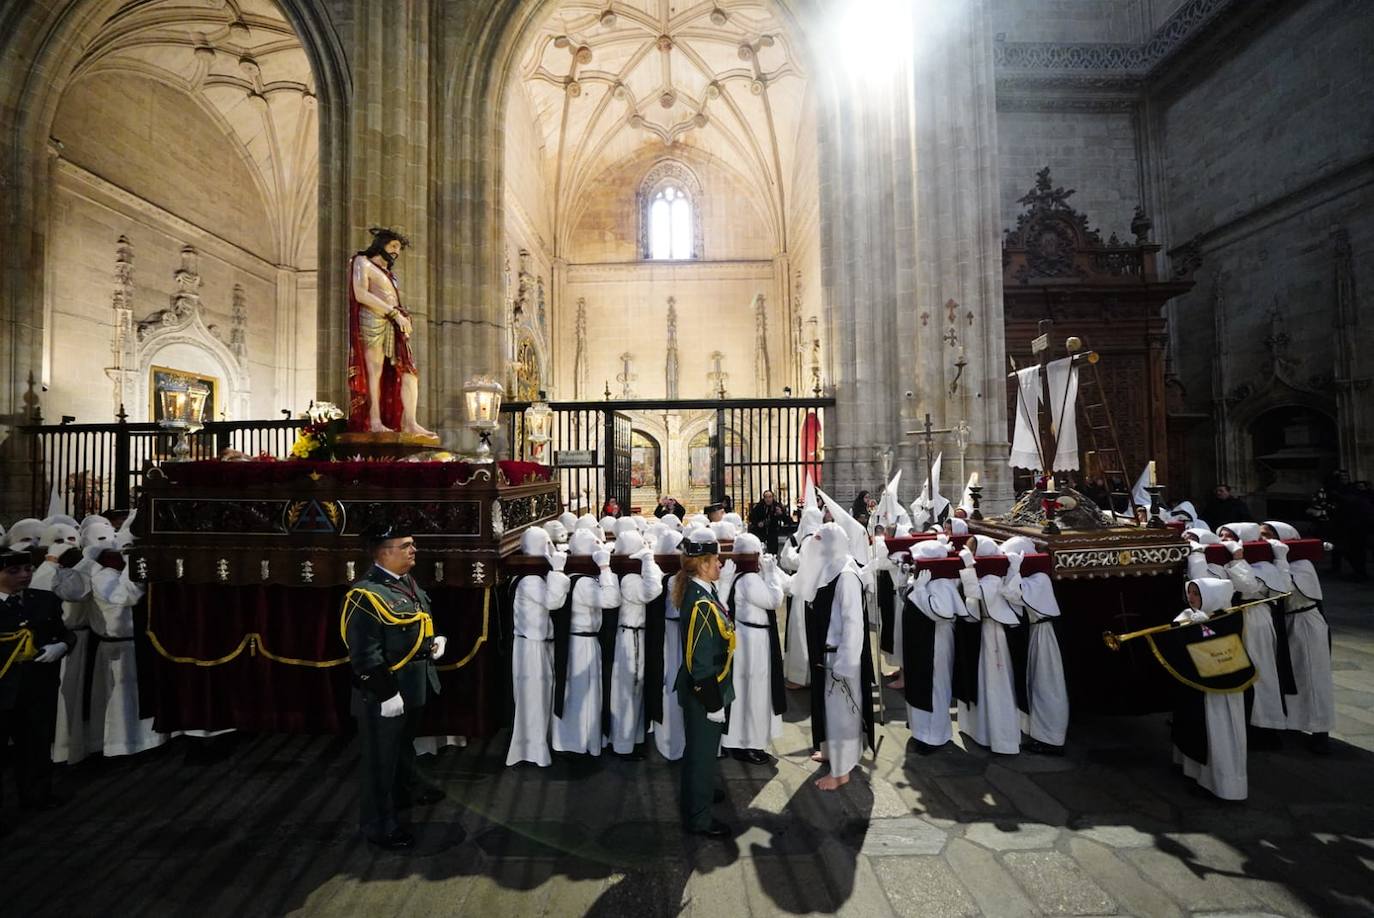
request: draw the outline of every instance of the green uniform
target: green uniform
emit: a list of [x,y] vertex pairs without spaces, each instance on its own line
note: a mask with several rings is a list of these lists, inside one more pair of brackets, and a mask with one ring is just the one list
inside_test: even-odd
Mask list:
[[27,589],[0,601],[0,783],[9,760],[13,763],[20,804],[41,805],[50,798],[52,769],[50,750],[54,738],[61,662],[38,663],[35,659],[46,645],[63,642],[69,648],[75,645],[75,636],[63,625],[61,601],[50,591]]
[[709,590],[693,578],[687,585],[680,620],[684,661],[676,680],[677,694],[684,711],[685,748],[681,764],[681,807],[684,826],[689,830],[704,830],[712,824],[711,807],[716,787],[717,755],[725,724],[709,721],[707,713],[727,709],[734,700],[731,667],[735,644],[734,627],[713,589]]
[[[425,784],[417,771],[414,742],[422,709],[430,694],[440,692],[438,675],[430,656],[433,633],[430,598],[409,575],[398,579],[375,565],[368,574],[351,587],[343,603],[341,626],[355,680],[352,709],[358,720],[362,770],[361,829],[367,838],[380,839],[399,829],[395,813],[410,806],[413,794]],[[404,701],[404,713],[394,717],[381,717],[381,702],[399,693]]]

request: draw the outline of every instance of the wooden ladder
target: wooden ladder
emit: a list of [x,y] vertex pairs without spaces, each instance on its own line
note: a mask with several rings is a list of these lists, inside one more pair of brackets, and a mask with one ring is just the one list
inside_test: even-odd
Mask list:
[[[1079,398],[1080,416],[1089,439],[1088,462],[1105,478],[1113,510],[1123,509],[1128,512],[1133,501],[1131,487],[1134,479],[1128,479],[1116,429],[1102,384],[1097,360],[1088,360],[1090,390],[1086,398]],[[1118,504],[1117,497],[1125,498],[1122,504]]]

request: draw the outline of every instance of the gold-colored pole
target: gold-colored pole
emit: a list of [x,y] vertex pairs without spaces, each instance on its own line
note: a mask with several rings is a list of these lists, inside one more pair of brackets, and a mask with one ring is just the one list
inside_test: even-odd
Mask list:
[[[1193,623],[1181,623],[1171,622],[1165,624],[1122,634],[1117,634],[1110,632],[1103,632],[1103,640],[1107,647],[1114,651],[1119,650],[1122,643],[1141,637],[1166,631],[1191,624],[1205,624],[1205,622]],[[1212,616],[1209,621],[1224,616],[1229,615],[1253,606],[1277,601],[1288,597],[1292,593],[1284,593],[1268,597],[1264,599],[1247,602],[1222,610]]]

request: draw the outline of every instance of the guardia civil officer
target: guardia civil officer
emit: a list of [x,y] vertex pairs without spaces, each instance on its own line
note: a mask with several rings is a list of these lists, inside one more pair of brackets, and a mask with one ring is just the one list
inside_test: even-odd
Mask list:
[[348,650],[355,688],[351,707],[358,721],[361,750],[361,831],[369,841],[389,851],[413,847],[413,835],[398,822],[398,813],[416,803],[433,803],[444,796],[438,787],[422,778],[417,768],[414,744],[422,709],[430,695],[439,693],[440,685],[434,662],[444,653],[446,638],[434,633],[431,600],[410,574],[415,564],[416,547],[410,532],[396,524],[376,523],[363,532],[374,565],[345,595],[340,626]]

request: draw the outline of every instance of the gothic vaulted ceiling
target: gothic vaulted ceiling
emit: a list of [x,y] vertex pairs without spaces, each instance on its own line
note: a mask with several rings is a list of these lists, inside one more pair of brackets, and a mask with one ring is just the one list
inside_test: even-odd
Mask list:
[[318,178],[318,145],[314,85],[308,59],[296,35],[272,0],[131,0],[117,5],[78,63],[72,79],[115,78],[127,73],[151,78],[189,93],[225,129],[226,137],[238,143],[251,167],[272,218],[278,256],[282,263],[300,267],[314,265]]
[[582,191],[604,170],[651,147],[670,152],[674,144],[691,147],[726,164],[763,195],[780,249],[783,245],[805,89],[802,71],[782,20],[768,0],[599,0],[563,0],[548,18],[526,53],[520,75],[544,139],[545,174],[552,199],[556,236],[564,239],[576,218]]

